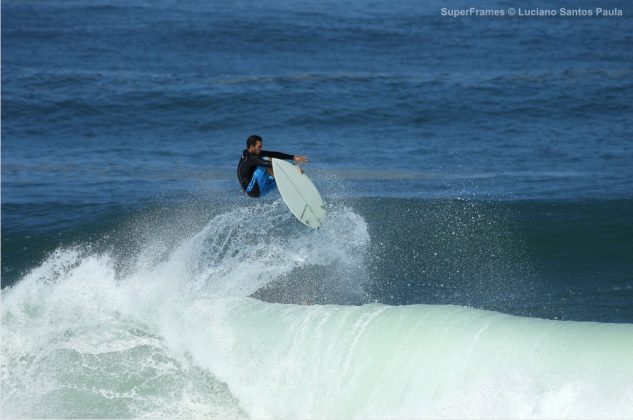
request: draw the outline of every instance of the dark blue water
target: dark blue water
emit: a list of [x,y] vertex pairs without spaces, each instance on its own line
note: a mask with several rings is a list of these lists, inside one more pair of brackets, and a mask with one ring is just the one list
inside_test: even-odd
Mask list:
[[[233,171],[248,134],[262,134],[266,148],[311,156],[308,172],[329,202],[345,204],[367,221],[375,256],[366,289],[369,300],[387,303],[451,303],[551,318],[633,322],[632,204],[633,194],[633,113],[633,20],[626,9],[620,17],[441,17],[441,3],[351,1],[343,3],[269,1],[256,6],[232,2],[6,1],[2,6],[2,286],[13,285],[57,248],[71,245],[115,247],[114,232],[157,211],[170,212],[176,220],[185,208],[228,209],[252,204],[241,194]],[[622,7],[618,2],[595,3],[574,1],[573,8]],[[483,255],[481,248],[504,248],[512,245],[502,258]],[[453,223],[460,224],[461,240],[451,243]],[[327,301],[328,295],[312,290],[312,299]],[[492,2],[485,8],[508,8],[506,2]],[[498,298],[514,287],[513,299]],[[437,247],[448,257],[433,259]],[[552,8],[547,2],[532,7]]]

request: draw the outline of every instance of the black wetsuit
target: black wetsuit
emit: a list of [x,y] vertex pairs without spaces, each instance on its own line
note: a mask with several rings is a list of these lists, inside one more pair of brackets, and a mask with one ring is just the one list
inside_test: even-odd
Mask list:
[[[269,168],[272,167],[272,161],[262,159],[263,157],[267,157],[288,160],[293,160],[294,156],[279,152],[269,151],[262,151],[260,156],[253,154],[244,149],[237,168],[237,176],[243,190],[246,191],[254,173],[258,166]],[[247,192],[248,196],[255,198],[259,197],[260,193],[258,184],[256,182],[251,191]]]

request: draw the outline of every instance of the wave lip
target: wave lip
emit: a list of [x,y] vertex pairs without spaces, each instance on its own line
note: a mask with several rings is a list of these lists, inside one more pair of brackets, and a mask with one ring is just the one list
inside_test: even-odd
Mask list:
[[233,300],[200,300],[180,319],[188,325],[209,325],[202,329],[166,337],[188,348],[196,362],[213,372],[226,383],[250,416],[261,418],[297,417],[351,417],[548,418],[625,418],[632,416],[633,372],[630,351],[633,346],[633,326],[626,324],[607,324],[531,319],[460,307],[421,305],[395,307],[375,304],[360,306],[305,306],[269,304],[246,298]]

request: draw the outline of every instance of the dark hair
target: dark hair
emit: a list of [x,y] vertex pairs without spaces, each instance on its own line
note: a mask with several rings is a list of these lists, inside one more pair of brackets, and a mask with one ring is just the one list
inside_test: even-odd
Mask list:
[[246,144],[247,148],[249,148],[256,145],[257,141],[262,142],[262,137],[261,137],[257,135],[250,135],[247,139]]

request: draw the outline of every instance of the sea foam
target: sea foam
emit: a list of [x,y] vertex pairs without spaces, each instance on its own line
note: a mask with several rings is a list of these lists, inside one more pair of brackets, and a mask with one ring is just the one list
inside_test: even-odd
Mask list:
[[95,252],[91,246],[58,249],[13,287],[2,291],[2,415],[8,417],[214,417],[218,418],[441,417],[625,418],[633,416],[633,326],[626,324],[579,323],[524,318],[455,306],[429,305],[389,306],[378,304],[352,305],[275,304],[248,297],[282,279],[286,282],[314,281],[318,273],[338,279],[342,285],[341,300],[362,294],[370,235],[366,222],[350,208],[333,206],[320,232],[304,229],[289,215],[279,200],[222,212],[165,251],[159,234],[122,262],[111,252]]

